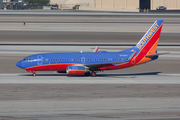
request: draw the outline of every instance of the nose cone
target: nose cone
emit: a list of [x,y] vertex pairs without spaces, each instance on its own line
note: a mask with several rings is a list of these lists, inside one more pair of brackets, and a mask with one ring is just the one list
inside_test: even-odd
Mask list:
[[16,63],[16,66],[22,68],[22,62],[20,61]]

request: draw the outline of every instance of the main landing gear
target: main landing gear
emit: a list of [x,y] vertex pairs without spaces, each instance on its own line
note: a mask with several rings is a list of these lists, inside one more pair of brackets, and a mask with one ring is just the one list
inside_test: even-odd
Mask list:
[[96,73],[94,72],[88,72],[84,74],[86,75],[84,76],[89,76],[96,77]]
[[96,72],[92,72],[91,75],[92,77],[96,77]]

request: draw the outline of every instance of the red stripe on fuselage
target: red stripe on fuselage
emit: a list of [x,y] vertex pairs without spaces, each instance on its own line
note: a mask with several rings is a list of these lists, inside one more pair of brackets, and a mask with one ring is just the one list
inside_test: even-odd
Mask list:
[[69,64],[51,64],[36,66],[28,68],[25,69],[27,70],[41,71],[66,71],[67,66],[75,65],[76,64],[72,64],[68,63]]

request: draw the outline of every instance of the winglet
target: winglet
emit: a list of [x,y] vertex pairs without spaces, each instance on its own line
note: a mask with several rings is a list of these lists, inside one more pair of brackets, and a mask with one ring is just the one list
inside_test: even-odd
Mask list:
[[98,52],[99,48],[99,46],[97,46],[94,50],[93,52]]

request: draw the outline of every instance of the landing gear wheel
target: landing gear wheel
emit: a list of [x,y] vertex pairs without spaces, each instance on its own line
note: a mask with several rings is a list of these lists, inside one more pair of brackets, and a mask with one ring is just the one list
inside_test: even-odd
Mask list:
[[92,72],[91,76],[94,77],[96,77],[96,73],[94,72]]
[[36,75],[36,73],[31,74],[35,77]]

